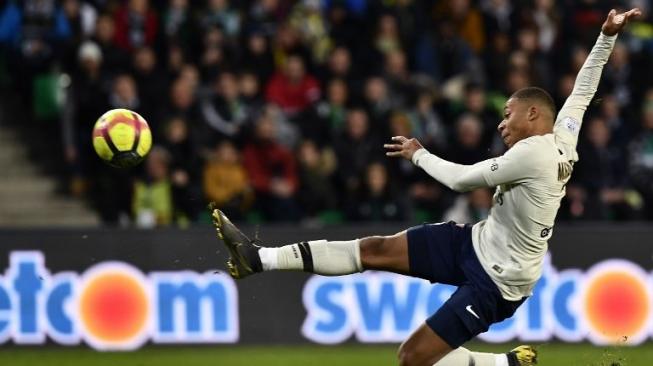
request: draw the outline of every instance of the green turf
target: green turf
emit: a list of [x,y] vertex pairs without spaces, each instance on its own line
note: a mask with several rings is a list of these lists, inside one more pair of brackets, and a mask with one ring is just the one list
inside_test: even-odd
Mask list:
[[[395,355],[396,346],[353,346],[347,345],[328,347],[313,346],[293,347],[247,347],[243,346],[189,347],[147,347],[137,352],[125,353],[99,353],[86,348],[28,347],[0,347],[0,365],[7,366],[39,365],[56,366],[99,366],[103,365],[166,366],[203,366],[214,365],[243,366],[258,365],[265,366],[288,365],[329,366],[340,365],[371,366],[396,365]],[[596,347],[588,345],[544,344],[539,346],[540,354],[540,366],[612,366],[615,361],[622,366],[653,366],[653,344],[632,348]],[[468,348],[481,351],[503,352],[514,345],[498,345],[470,344]]]

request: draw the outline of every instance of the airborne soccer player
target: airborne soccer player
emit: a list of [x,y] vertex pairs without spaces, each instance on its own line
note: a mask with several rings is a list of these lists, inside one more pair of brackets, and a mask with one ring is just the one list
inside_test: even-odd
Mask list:
[[385,145],[388,156],[402,157],[410,160],[434,178],[455,191],[466,191],[481,187],[496,187],[493,206],[488,218],[472,226],[453,223],[424,224],[387,237],[377,236],[347,241],[308,241],[276,248],[258,247],[233,225],[220,210],[213,210],[213,218],[218,234],[230,251],[229,270],[233,278],[241,278],[257,272],[273,270],[301,270],[323,275],[344,275],[369,270],[384,270],[457,286],[456,292],[401,345],[398,354],[400,365],[522,366],[536,364],[536,352],[530,346],[521,346],[505,354],[477,353],[460,347],[466,342],[488,329],[490,325],[511,317],[532,291],[541,274],[548,241],[552,234],[555,217],[577,158],[576,147],[584,113],[597,89],[603,68],[609,58],[618,34],[631,18],[641,15],[638,8],[619,14],[613,9],[608,15],[598,39],[577,77],[573,91],[556,117],[555,105],[549,94],[542,89],[531,87],[518,90],[506,101],[503,119],[497,127],[508,150],[504,155],[471,165],[454,164],[430,153],[416,140],[401,136],[392,137],[393,143]]

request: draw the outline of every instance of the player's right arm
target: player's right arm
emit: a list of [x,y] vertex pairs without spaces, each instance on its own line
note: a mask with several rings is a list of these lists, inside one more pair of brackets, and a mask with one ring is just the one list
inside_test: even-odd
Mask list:
[[401,157],[411,160],[415,165],[421,168],[429,175],[454,191],[464,192],[483,187],[494,187],[501,184],[518,182],[525,179],[534,177],[537,173],[538,165],[532,160],[538,158],[538,154],[534,152],[536,141],[532,139],[525,139],[517,143],[503,155],[499,157],[485,160],[472,165],[465,165],[453,163],[428,152],[415,138],[411,139],[401,136],[392,137],[394,142],[400,144],[386,144],[385,148],[389,150],[386,155]]
[[598,87],[603,68],[607,62],[614,46],[618,34],[631,18],[639,16],[641,12],[636,8],[624,13],[617,14],[615,10],[611,11],[603,25],[601,33],[584,64],[578,74],[573,90],[558,115],[554,127],[554,133],[558,141],[570,148],[568,154],[575,157],[575,150],[583,116]]

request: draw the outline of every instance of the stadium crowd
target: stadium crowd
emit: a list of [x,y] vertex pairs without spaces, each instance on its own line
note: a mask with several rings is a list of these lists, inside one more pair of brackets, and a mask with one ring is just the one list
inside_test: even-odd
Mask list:
[[[184,224],[204,219],[206,201],[214,201],[234,218],[252,221],[290,221],[311,224],[350,221],[452,220],[471,223],[486,217],[492,204],[492,191],[482,188],[460,196],[444,188],[407,161],[385,158],[382,143],[394,135],[415,136],[431,151],[457,163],[469,164],[501,154],[505,149],[496,132],[506,98],[519,88],[534,85],[547,89],[561,108],[610,8],[640,7],[645,13],[619,40],[583,126],[577,164],[559,215],[562,220],[616,220],[653,219],[653,48],[652,1],[456,0],[299,0],[151,0],[5,0],[0,2],[0,42],[4,72],[25,105],[37,103],[35,89],[43,75],[57,74],[63,97],[62,107],[54,113],[61,135],[69,194],[87,197],[107,224],[134,221],[141,226]],[[95,120],[110,108],[129,108],[145,116],[153,132],[155,145],[141,168],[125,172],[104,166],[93,152],[90,135]]]

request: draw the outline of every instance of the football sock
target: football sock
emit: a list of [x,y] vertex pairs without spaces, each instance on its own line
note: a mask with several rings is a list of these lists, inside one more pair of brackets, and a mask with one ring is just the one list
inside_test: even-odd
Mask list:
[[360,272],[362,271],[362,266],[360,256],[359,239],[347,241],[333,241],[321,240],[297,243],[277,248],[264,247],[258,251],[264,271],[275,270],[302,270],[308,272],[325,275],[342,275]]
[[499,354],[476,352],[472,352],[465,348],[459,347],[448,354],[433,366],[508,366],[507,356],[504,354]]

